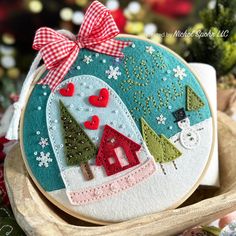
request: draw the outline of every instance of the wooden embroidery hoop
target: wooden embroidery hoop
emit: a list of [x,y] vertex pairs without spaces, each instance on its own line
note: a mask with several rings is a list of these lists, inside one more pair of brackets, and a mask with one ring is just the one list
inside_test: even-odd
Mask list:
[[[186,200],[190,197],[200,184],[200,183],[206,172],[209,166],[212,156],[214,148],[215,142],[214,143],[215,137],[215,114],[207,94],[196,74],[182,58],[174,52],[166,47],[160,44],[144,38],[136,36],[125,34],[121,34],[117,37],[133,38],[148,42],[151,44],[154,44],[166,50],[173,55],[178,59],[194,74],[204,93],[208,101],[212,117],[212,140],[211,150],[208,159],[207,163],[201,175],[198,180],[188,193],[184,197],[174,204],[165,210],[174,209],[179,206]],[[22,155],[23,160],[27,170],[31,178],[37,187],[44,196],[51,202],[60,209],[70,215],[81,220],[96,224],[102,225],[106,225],[111,224],[116,222],[103,221],[95,219],[90,218],[72,210],[67,208],[62,204],[49,195],[40,185],[37,180],[34,176],[28,163],[25,154],[23,142],[23,130],[24,118],[25,110],[27,103],[26,103],[23,110],[22,109],[21,117],[19,133],[20,140],[20,144]],[[46,70],[46,68],[43,64],[39,70],[39,71],[35,77],[33,84],[32,83],[28,93],[27,102],[29,98],[36,83],[40,78]]]

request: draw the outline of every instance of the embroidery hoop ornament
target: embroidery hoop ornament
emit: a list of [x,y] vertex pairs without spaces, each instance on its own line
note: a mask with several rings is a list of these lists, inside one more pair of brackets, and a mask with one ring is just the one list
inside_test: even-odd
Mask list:
[[[20,123],[19,135],[20,137],[20,144],[22,152],[22,156],[28,172],[33,181],[42,194],[51,202],[59,208],[70,215],[82,220],[93,223],[103,225],[107,225],[115,222],[103,221],[99,220],[90,218],[77,212],[71,210],[67,208],[61,203],[56,200],[45,191],[40,185],[33,174],[27,162],[26,156],[25,156],[23,144],[22,140],[24,119],[25,110],[26,106],[25,106],[22,111]],[[215,114],[213,110],[207,94],[196,74],[182,58],[174,52],[164,46],[157,43],[153,43],[153,42],[147,39],[142,39],[141,37],[130,35],[121,34],[116,37],[121,38],[125,37],[137,39],[145,41],[156,45],[159,47],[163,48],[172,54],[184,64],[194,75],[200,85],[208,100],[211,113],[212,117],[212,133],[213,139],[215,135],[215,131],[214,118]],[[211,150],[208,159],[207,163],[201,175],[198,180],[189,192],[181,199],[172,206],[165,210],[177,208],[180,205],[191,196],[196,189],[199,185],[207,170],[210,163],[215,143],[213,141],[211,146]],[[27,96],[27,102],[34,87],[34,86],[39,79],[46,70],[45,66],[43,65],[39,67],[33,77],[33,81],[30,86]]]

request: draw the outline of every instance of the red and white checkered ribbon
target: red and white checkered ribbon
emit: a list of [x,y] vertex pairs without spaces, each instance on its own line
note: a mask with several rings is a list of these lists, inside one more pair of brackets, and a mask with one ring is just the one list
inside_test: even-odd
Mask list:
[[115,40],[114,37],[118,35],[119,31],[113,18],[107,8],[97,1],[94,1],[88,9],[85,15],[83,23],[75,40],[73,41],[61,34],[47,27],[43,27],[37,30],[33,44],[33,49],[39,50],[46,66],[49,71],[45,78],[43,78],[38,84],[48,84],[50,88],[54,91],[57,85],[61,82],[76,59],[81,48],[89,49],[101,53],[116,57],[123,57],[124,55],[121,50],[131,44],[131,42]]

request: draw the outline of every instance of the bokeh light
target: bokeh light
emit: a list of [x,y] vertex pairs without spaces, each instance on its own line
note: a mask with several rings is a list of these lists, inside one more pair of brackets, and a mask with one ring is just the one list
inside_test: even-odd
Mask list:
[[66,7],[62,9],[61,8],[60,15],[61,19],[65,21],[71,21],[73,16],[73,12],[71,8],[67,7]]
[[38,0],[32,0],[30,1],[28,6],[30,11],[34,13],[40,13],[43,9],[43,4]]

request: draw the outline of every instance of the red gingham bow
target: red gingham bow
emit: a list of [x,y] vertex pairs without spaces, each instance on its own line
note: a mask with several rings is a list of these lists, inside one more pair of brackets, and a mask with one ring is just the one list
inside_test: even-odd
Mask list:
[[86,48],[101,53],[117,57],[123,57],[124,55],[121,51],[123,48],[128,46],[132,43],[130,42],[115,40],[114,37],[118,35],[119,31],[108,9],[99,2],[95,0],[88,9],[85,15],[84,20],[76,39],[73,41],[52,29],[45,27],[38,29],[35,36],[32,49],[39,50],[46,66],[49,71],[45,78],[40,81],[39,84],[48,84],[50,88],[54,91],[56,87],[62,80],[76,59],[81,48]]

